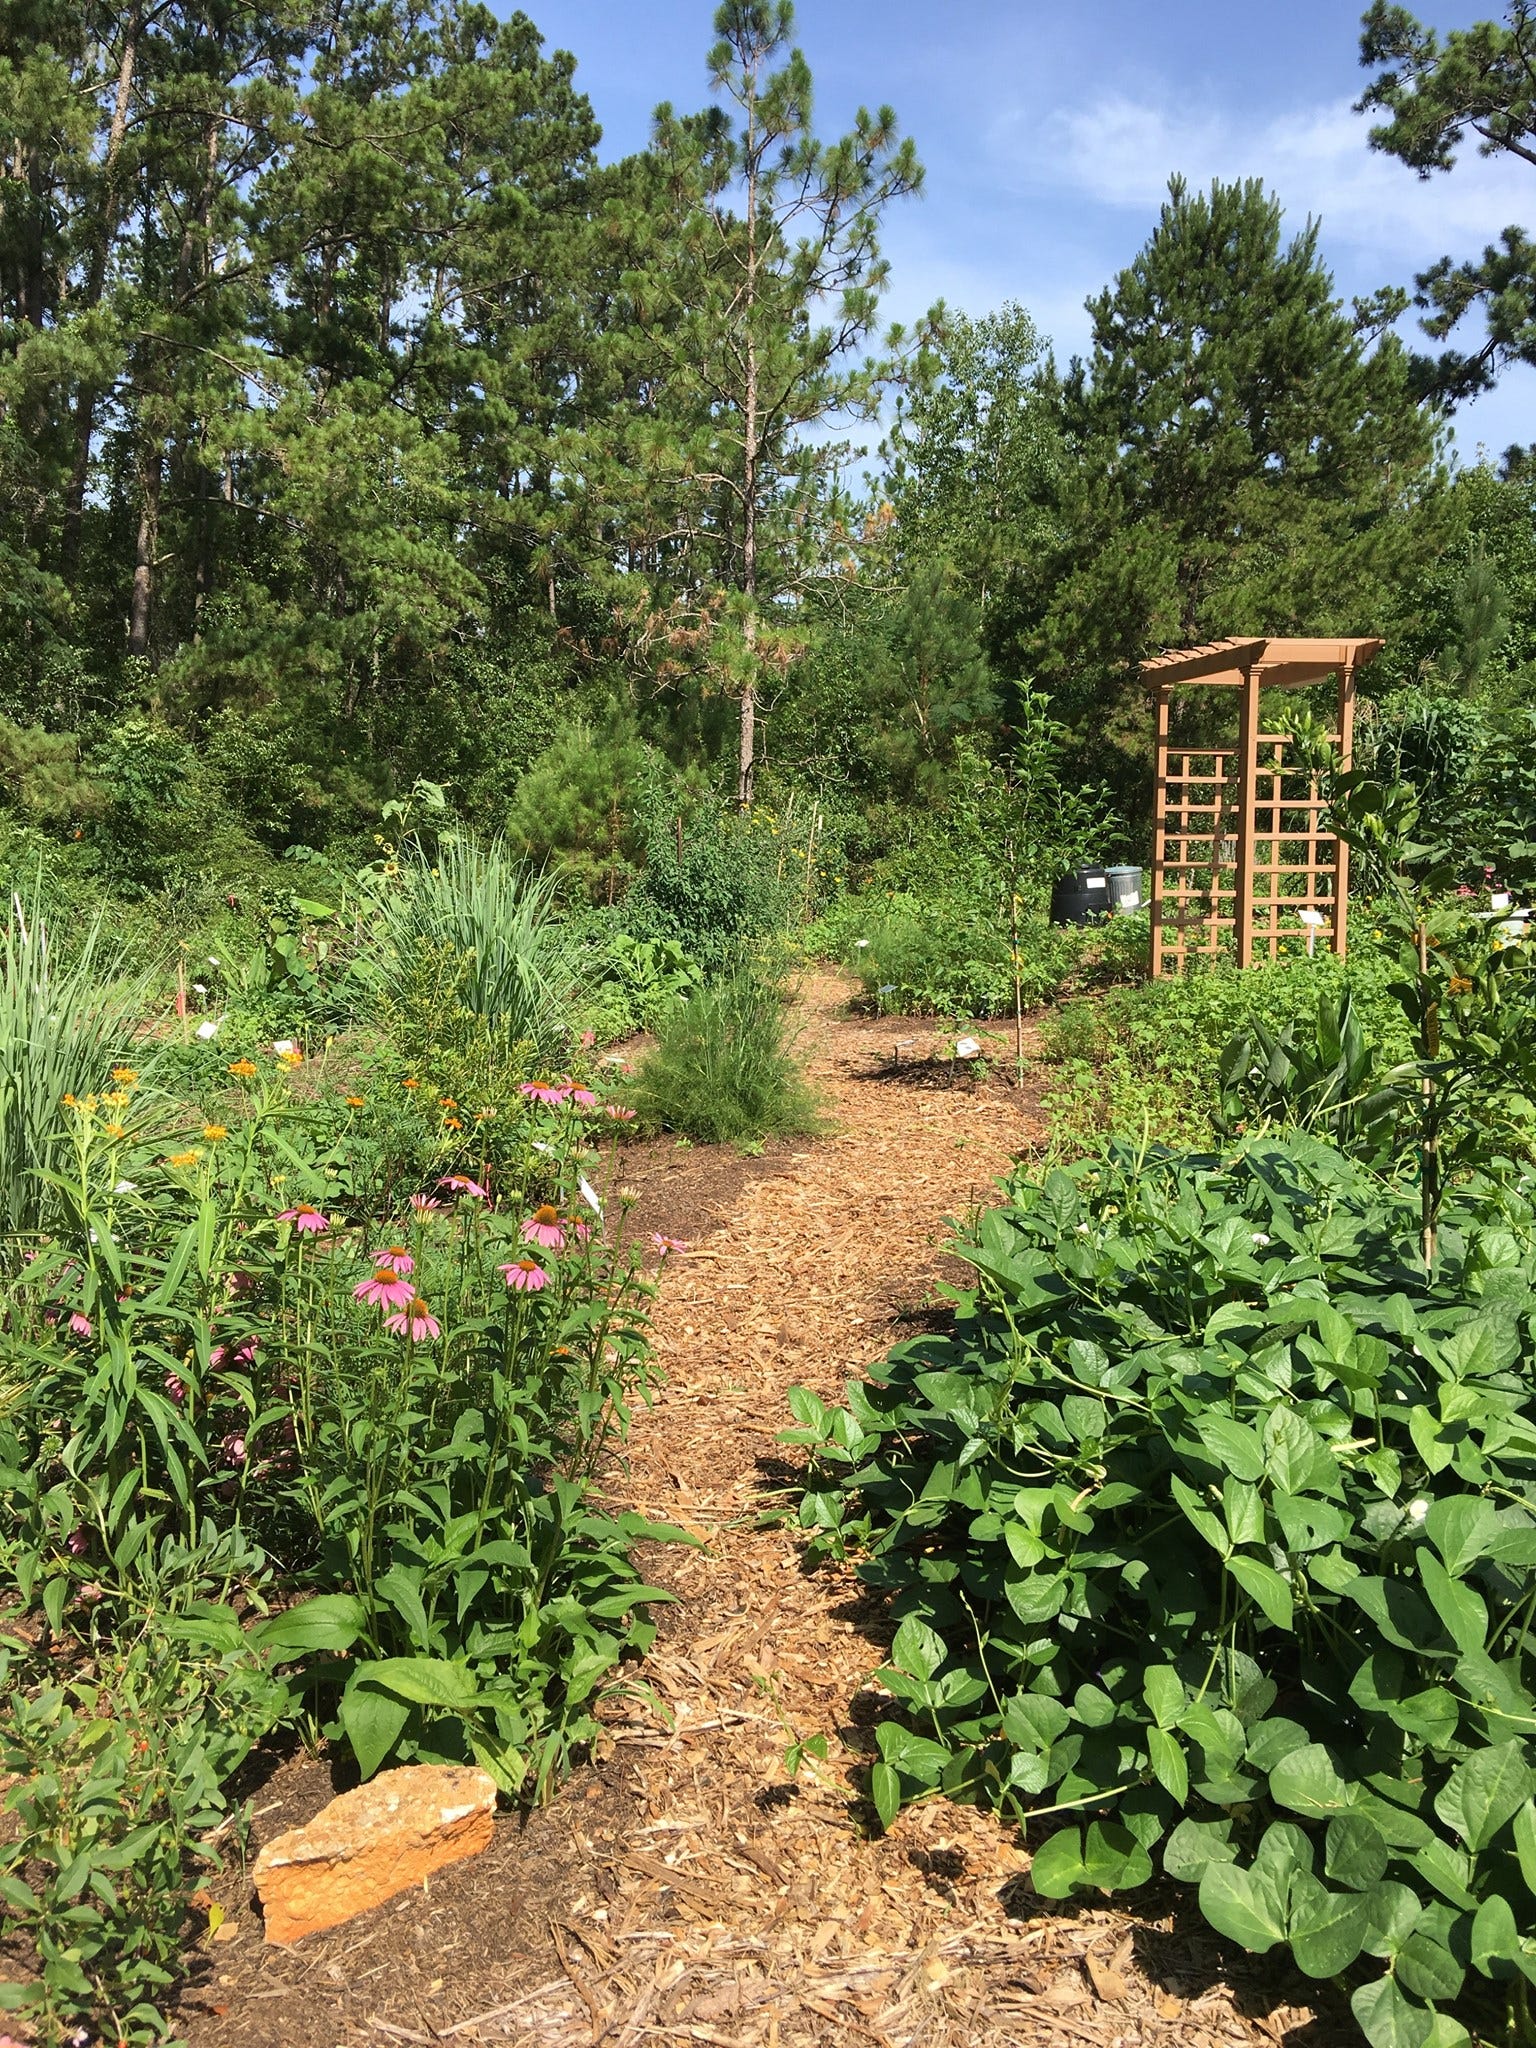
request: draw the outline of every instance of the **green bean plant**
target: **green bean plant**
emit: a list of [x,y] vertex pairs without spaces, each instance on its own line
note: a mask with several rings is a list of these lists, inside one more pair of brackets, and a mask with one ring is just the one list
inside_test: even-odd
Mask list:
[[816,1554],[851,1555],[898,1621],[868,1790],[880,1822],[936,1792],[992,1802],[1029,1832],[1034,1890],[1045,1897],[1134,1891],[1159,1873],[1193,1886],[1214,1929],[1257,1953],[1285,1947],[1305,1974],[1344,1980],[1371,2048],[1448,2048],[1499,2021],[1527,2040],[1536,1954],[1536,1223],[1529,1189],[1471,1179],[1445,1197],[1435,1263],[1423,1262],[1417,1193],[1302,1132],[1245,1139],[1228,1156],[1121,1147],[1040,1179],[1020,1178],[959,1249],[975,1281],[956,1293],[954,1330],[906,1342],[837,1409],[798,1389],[790,1440],[811,1453],[800,1517]]

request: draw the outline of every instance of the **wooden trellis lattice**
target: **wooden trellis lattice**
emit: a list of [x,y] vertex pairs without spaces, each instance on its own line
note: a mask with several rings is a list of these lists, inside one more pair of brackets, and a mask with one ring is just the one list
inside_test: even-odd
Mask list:
[[[1179,973],[1196,956],[1216,957],[1231,948],[1240,966],[1277,957],[1286,941],[1322,937],[1342,957],[1347,945],[1348,850],[1321,822],[1326,806],[1313,777],[1289,755],[1290,734],[1263,731],[1261,701],[1265,690],[1305,688],[1332,676],[1338,677],[1334,742],[1344,766],[1350,765],[1357,672],[1381,651],[1379,638],[1232,639],[1167,654],[1142,664],[1142,676],[1155,694],[1157,747],[1151,918],[1153,976]],[[1237,731],[1182,740],[1174,735],[1174,691],[1189,685],[1237,692]]]

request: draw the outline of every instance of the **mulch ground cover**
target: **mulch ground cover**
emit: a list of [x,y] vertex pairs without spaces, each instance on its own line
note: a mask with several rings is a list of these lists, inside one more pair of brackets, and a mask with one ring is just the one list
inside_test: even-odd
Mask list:
[[[905,1811],[887,1836],[871,1834],[859,1791],[885,1701],[866,1681],[889,1641],[883,1611],[847,1569],[806,1570],[789,1508],[796,1466],[776,1442],[796,1382],[830,1398],[900,1338],[938,1317],[946,1231],[1043,1132],[1034,1086],[1008,1086],[1006,1037],[990,1037],[991,1074],[952,1068],[931,1029],[847,1017],[848,985],[827,976],[805,989],[805,1052],[827,1105],[829,1131],[748,1157],[659,1141],[626,1149],[620,1177],[638,1193],[631,1225],[690,1241],[664,1268],[654,1334],[664,1382],[637,1419],[617,1494],[698,1537],[699,1548],[656,1547],[645,1567],[679,1596],[632,1691],[612,1701],[599,1752],[540,1813],[500,1820],[491,1850],[343,1927],[283,1950],[266,1947],[245,1870],[233,1868],[208,1888],[228,1917],[195,1956],[178,2020],[194,2048],[356,2048],[363,2043],[506,2042],[541,2048],[636,2048],[654,2042],[761,2048],[872,2042],[887,2048],[997,2048],[1016,2043],[1327,2048],[1357,2039],[1342,1999],[1212,1936],[1185,1894],[1141,1898],[1138,1913],[1037,1900],[1016,1833],[992,1817],[939,1800]],[[313,1814],[338,1787],[324,1761],[301,1755],[275,1760],[256,1790],[251,1850]],[[828,1746],[791,1780],[784,1751],[814,1734]]]

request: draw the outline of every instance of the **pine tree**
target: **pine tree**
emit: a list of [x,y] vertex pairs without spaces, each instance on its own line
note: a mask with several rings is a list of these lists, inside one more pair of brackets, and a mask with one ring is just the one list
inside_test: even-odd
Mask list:
[[[1371,130],[1371,147],[1397,157],[1424,178],[1450,170],[1470,134],[1484,155],[1505,154],[1536,165],[1536,16],[1527,0],[1512,0],[1504,23],[1478,22],[1440,38],[1401,6],[1375,0],[1362,22],[1361,61],[1367,66],[1383,66],[1359,102],[1360,109],[1382,109],[1390,117]],[[1419,386],[1452,404],[1490,386],[1503,365],[1536,362],[1536,241],[1520,226],[1511,226],[1475,260],[1441,259],[1416,279],[1418,303],[1427,312],[1423,324],[1430,337],[1445,341],[1475,308],[1484,314],[1485,336],[1470,352],[1454,348],[1414,364]]]
[[1085,740],[1144,754],[1146,718],[1129,672],[1158,646],[1199,643],[1229,633],[1367,631],[1380,619],[1390,585],[1433,540],[1421,509],[1436,485],[1436,418],[1412,400],[1404,351],[1391,335],[1371,346],[1336,300],[1318,256],[1315,221],[1283,244],[1281,206],[1254,181],[1193,193],[1176,178],[1150,241],[1113,287],[1091,302],[1093,352],[1070,368],[1059,397],[1072,467],[1063,498],[1050,601],[1031,650],[1038,675]]
[[815,137],[810,69],[794,42],[790,0],[726,0],[714,16],[717,41],[707,58],[713,86],[731,106],[680,119],[668,104],[658,108],[648,169],[659,247],[637,240],[629,289],[655,396],[646,466],[672,500],[668,516],[652,518],[663,605],[681,605],[730,630],[706,633],[712,661],[740,700],[737,801],[751,803],[757,754],[756,715],[765,662],[771,659],[777,601],[801,583],[814,553],[819,511],[844,449],[820,435],[829,424],[872,417],[889,364],[864,357],[888,272],[877,239],[887,205],[919,188],[923,174],[910,141],[898,141],[892,109],[859,112],[852,131],[833,143]]

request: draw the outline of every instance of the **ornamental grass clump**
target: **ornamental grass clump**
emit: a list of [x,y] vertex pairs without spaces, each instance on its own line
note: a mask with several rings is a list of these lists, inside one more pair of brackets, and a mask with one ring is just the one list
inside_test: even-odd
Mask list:
[[934,1790],[992,1802],[1026,1827],[1041,1896],[1134,1890],[1160,1873],[1193,1885],[1211,1926],[1257,1953],[1284,1946],[1307,1975],[1344,1978],[1372,2048],[1449,2048],[1504,2003],[1513,2037],[1527,2038],[1536,1949],[1536,1216],[1525,1193],[1472,1182],[1446,1202],[1434,1268],[1422,1260],[1416,1191],[1383,1181],[1319,1139],[1248,1139],[1227,1157],[1125,1149],[1013,1187],[961,1248],[976,1284],[957,1293],[954,1331],[905,1343],[836,1411],[799,1389],[792,1403],[812,1465],[800,1515],[817,1551],[856,1555],[862,1577],[889,1595],[899,1625],[882,1684],[900,1705],[879,1727],[869,1792],[881,1821]]
[[704,1142],[745,1144],[767,1137],[815,1130],[818,1120],[815,1098],[796,1061],[782,994],[773,984],[746,969],[678,1004],[659,1025],[656,1047],[641,1064],[632,1094],[633,1106],[644,1123]]
[[69,964],[61,966],[53,955],[48,928],[36,904],[28,908],[14,896],[0,949],[0,1233],[9,1238],[36,1233],[57,1211],[57,1202],[48,1176],[64,1169],[72,1146],[70,1098],[111,1097],[117,1111],[126,1111],[134,1085],[157,1057],[153,1045],[134,1046],[146,1012],[147,987],[102,938],[100,924],[92,925]]

